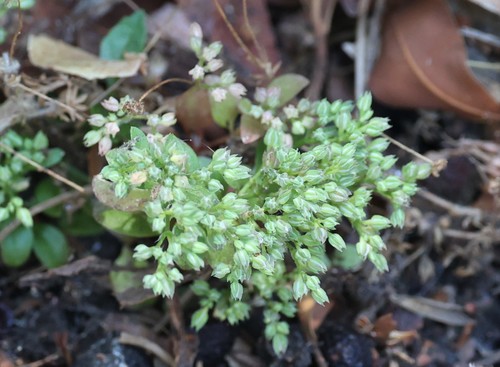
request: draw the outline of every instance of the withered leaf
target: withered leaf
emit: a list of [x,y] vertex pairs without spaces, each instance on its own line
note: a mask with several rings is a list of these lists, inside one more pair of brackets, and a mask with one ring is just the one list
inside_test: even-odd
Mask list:
[[30,35],[28,42],[28,55],[31,63],[39,68],[50,69],[64,73],[81,77],[88,80],[111,78],[113,77],[124,78],[136,75],[145,59],[145,54],[130,54],[126,55],[126,60],[104,60],[88,52],[45,35]]

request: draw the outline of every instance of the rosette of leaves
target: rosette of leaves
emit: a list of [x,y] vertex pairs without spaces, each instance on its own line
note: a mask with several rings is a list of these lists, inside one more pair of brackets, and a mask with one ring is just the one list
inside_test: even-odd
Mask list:
[[[183,281],[185,272],[210,269],[212,276],[226,283],[227,287],[211,288],[209,281],[195,281],[192,285],[194,293],[200,297],[200,309],[192,316],[192,326],[199,329],[206,323],[210,315],[233,324],[246,318],[252,305],[264,306],[265,336],[271,340],[277,354],[286,350],[288,330],[287,317],[294,317],[296,310],[295,302],[309,293],[320,305],[329,300],[320,283],[320,275],[332,265],[325,246],[341,251],[347,246],[335,229],[341,220],[347,220],[358,235],[357,254],[370,261],[381,271],[387,270],[387,262],[382,252],[386,248],[379,232],[391,226],[403,226],[404,209],[417,188],[415,181],[426,177],[430,171],[430,166],[410,163],[402,168],[401,174],[391,169],[397,161],[394,156],[383,154],[389,143],[381,134],[389,127],[387,119],[372,117],[371,96],[367,93],[355,106],[352,102],[304,101],[274,111],[281,123],[265,125],[264,150],[253,170],[241,164],[242,158],[222,149],[215,151],[210,159],[199,158],[187,144],[172,135],[146,135],[136,127],[131,130],[131,139],[126,145],[110,151],[106,156],[109,164],[96,179],[94,187],[98,198],[116,208],[127,202],[133,204],[127,210],[130,216],[146,216],[152,231],[159,235],[155,246],[137,245],[134,256],[140,260],[155,259],[157,266],[155,272],[144,277],[144,286],[160,296],[173,297],[176,285]],[[389,217],[378,215],[368,216],[367,207],[374,194],[386,197],[393,209]]]

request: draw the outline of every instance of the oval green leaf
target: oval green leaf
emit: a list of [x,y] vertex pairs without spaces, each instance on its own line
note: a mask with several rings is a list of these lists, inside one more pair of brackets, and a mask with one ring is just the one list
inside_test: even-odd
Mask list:
[[34,228],[34,236],[35,236],[33,248],[36,255],[42,264],[48,268],[52,268],[60,266],[66,263],[69,255],[69,246],[63,233],[58,228],[48,224],[43,223],[41,224],[37,224]]
[[274,79],[269,85],[269,87],[275,87],[280,88],[281,91],[279,99],[279,107],[283,106],[294,98],[309,84],[309,80],[302,75],[290,73],[282,75]]
[[13,267],[18,267],[24,264],[28,259],[32,250],[34,237],[32,228],[24,227],[19,227],[10,234],[10,235],[6,237],[0,247],[1,251],[2,260],[6,266]]
[[100,46],[100,57],[107,60],[119,60],[123,58],[125,52],[134,52],[139,53],[143,51],[145,47],[147,39],[146,14],[143,10],[138,10],[131,15],[123,18],[116,24],[102,40]]
[[157,236],[157,233],[153,232],[145,214],[141,212],[126,212],[113,209],[106,209],[97,214],[98,221],[106,228],[117,233],[133,237],[148,237]]

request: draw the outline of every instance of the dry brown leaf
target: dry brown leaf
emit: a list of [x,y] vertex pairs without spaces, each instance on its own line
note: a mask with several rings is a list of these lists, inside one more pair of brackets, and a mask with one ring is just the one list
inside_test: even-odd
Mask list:
[[321,325],[328,314],[334,306],[334,302],[332,301],[323,305],[319,305],[311,296],[307,295],[300,300],[298,304],[298,316],[304,330],[306,330],[308,334],[315,339],[316,331]]
[[136,75],[146,58],[145,54],[130,54],[126,55],[127,60],[103,60],[88,52],[45,35],[30,35],[28,42],[28,55],[31,63],[38,67],[78,76],[88,80],[111,78],[115,77],[120,78],[130,77]]
[[381,316],[376,320],[373,326],[373,333],[374,337],[383,342],[385,342],[389,339],[391,332],[396,331],[397,324],[393,317],[393,313],[389,313]]
[[446,0],[420,0],[422,1],[401,2],[401,5],[389,11],[386,17],[381,54],[371,75],[370,86],[376,98],[389,105],[400,107],[442,109],[455,111],[456,113],[477,119],[500,121],[500,106],[474,76],[466,65],[466,53],[464,43]]
[[177,119],[179,124],[187,134],[194,134],[200,136],[207,142],[215,140],[226,134],[225,130],[216,124],[212,117],[209,98],[207,90],[197,86],[194,86],[176,98],[176,107],[175,107]]

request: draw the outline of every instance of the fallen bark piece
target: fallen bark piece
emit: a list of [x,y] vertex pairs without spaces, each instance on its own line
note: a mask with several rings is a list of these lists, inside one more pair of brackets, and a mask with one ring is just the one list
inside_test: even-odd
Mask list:
[[51,38],[45,35],[30,35],[28,42],[28,55],[31,63],[36,66],[45,69],[49,69],[64,73],[81,77],[88,80],[112,78],[124,78],[136,75],[146,59],[145,54],[126,54],[126,60],[104,60],[88,52],[60,41]]

